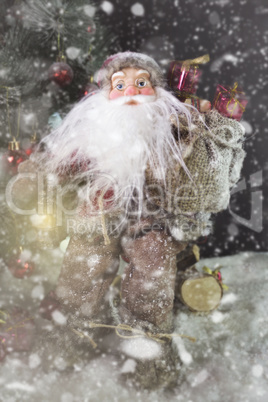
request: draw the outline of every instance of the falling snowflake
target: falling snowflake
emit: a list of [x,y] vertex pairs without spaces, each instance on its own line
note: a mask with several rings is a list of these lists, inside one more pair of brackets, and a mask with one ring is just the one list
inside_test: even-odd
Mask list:
[[132,14],[136,16],[144,16],[145,12],[143,5],[139,3],[134,3],[136,4],[132,5],[131,10]]

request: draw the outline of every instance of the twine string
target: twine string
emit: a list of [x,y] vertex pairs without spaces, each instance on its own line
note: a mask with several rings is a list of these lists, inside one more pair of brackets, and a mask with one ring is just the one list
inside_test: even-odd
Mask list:
[[61,42],[60,27],[60,18],[58,18],[57,23],[58,32],[57,39],[57,45],[60,59],[62,56]]
[[[165,343],[165,341],[161,338],[165,338],[169,340],[170,340],[175,337],[187,338],[188,339],[193,342],[195,342],[196,338],[186,335],[174,333],[170,334],[171,333],[158,333],[154,334],[150,332],[149,331],[145,332],[137,328],[134,328],[129,325],[125,324],[112,325],[90,322],[89,323],[89,327],[92,328],[103,328],[114,329],[116,334],[120,337],[126,339],[132,339],[142,337],[146,337],[151,339],[159,343]],[[132,332],[132,335],[125,335],[120,332],[121,331]]]
[[11,124],[10,119],[10,115],[9,100],[9,89],[10,89],[9,87],[5,87],[6,89],[6,102],[7,110],[8,126],[10,135],[12,136]]
[[18,113],[17,129],[16,139],[18,139],[20,130],[20,125],[21,109],[21,95],[19,98]]
[[73,328],[72,327],[72,331],[76,334],[81,338],[87,338],[90,342],[93,348],[95,349],[97,346],[97,345],[91,337],[83,332],[81,332]]
[[61,17],[59,17],[57,21],[57,27],[58,33],[57,38],[58,56],[58,61],[64,61],[65,63],[64,48],[64,40],[62,40],[61,33],[61,24],[63,27],[62,33],[64,33],[64,23]]

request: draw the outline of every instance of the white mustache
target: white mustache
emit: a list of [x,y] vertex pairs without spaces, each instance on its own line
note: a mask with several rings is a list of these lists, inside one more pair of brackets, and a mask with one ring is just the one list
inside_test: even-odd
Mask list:
[[130,102],[130,101],[134,101],[140,104],[142,104],[155,101],[156,99],[156,95],[137,95],[133,96],[122,96],[112,100],[113,104],[120,105],[124,105]]

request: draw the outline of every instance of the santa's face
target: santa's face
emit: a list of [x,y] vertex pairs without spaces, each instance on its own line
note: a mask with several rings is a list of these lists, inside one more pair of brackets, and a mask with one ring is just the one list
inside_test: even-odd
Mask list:
[[132,97],[126,104],[135,105],[139,103],[138,99],[132,98],[138,95],[144,95],[151,96],[155,95],[155,91],[150,81],[150,75],[148,71],[130,67],[132,68],[125,68],[113,74],[111,78],[111,90],[109,95],[109,99],[113,100],[123,96]]

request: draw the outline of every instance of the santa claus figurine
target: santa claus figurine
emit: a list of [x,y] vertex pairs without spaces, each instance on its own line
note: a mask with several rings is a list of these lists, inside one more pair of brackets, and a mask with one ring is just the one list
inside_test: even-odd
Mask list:
[[221,116],[216,110],[209,111],[205,103],[206,113],[201,113],[191,106],[181,102],[168,91],[160,67],[152,58],[146,55],[127,51],[110,56],[104,63],[99,72],[99,91],[82,99],[68,114],[59,128],[43,140],[41,150],[32,157],[32,162],[39,169],[56,178],[58,188],[75,190],[78,198],[78,206],[66,214],[67,228],[71,237],[55,291],[56,297],[75,329],[85,329],[89,321],[101,321],[107,311],[107,292],[117,274],[121,255],[128,263],[122,275],[121,288],[121,297],[118,315],[120,322],[155,333],[172,331],[175,282],[177,270],[176,255],[186,248],[189,241],[208,234],[211,230],[210,215],[228,207],[231,187],[238,181],[244,156],[242,148],[243,128],[239,122]]

